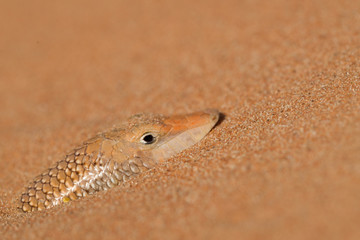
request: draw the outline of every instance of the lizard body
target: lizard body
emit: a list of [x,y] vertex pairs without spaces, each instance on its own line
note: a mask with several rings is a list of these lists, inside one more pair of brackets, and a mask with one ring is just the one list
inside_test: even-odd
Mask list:
[[153,168],[156,164],[165,160],[198,142],[214,127],[218,120],[220,113],[216,110],[205,110],[205,111],[169,117],[165,117],[161,115],[145,114],[140,114],[132,116],[127,123],[120,127],[99,134],[85,142],[79,147],[72,151],[54,165],[35,178],[29,185],[21,196],[19,209],[26,212],[44,209],[100,191],[109,189],[149,169]]

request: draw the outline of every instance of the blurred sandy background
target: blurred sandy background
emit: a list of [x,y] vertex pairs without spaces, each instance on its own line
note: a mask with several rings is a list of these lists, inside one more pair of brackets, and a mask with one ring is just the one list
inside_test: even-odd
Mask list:
[[[333,0],[301,1],[291,0],[187,1],[90,1],[35,1],[2,0],[0,7],[0,239],[360,239],[360,1]],[[202,142],[169,160],[166,164],[128,183],[106,192],[42,212],[23,214],[16,211],[14,203],[28,181],[58,160],[69,150],[96,133],[122,121],[134,113],[147,112],[170,114],[194,111],[209,107],[220,109],[227,117]]]

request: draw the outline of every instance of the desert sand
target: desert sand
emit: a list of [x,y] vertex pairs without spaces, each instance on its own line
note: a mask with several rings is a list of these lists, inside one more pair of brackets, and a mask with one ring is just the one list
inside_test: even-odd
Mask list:
[[[326,239],[360,239],[360,1],[324,0],[184,1],[59,1],[0,1],[0,239]],[[133,114],[143,112],[161,113],[167,115],[196,111],[207,108],[217,108],[226,116],[203,141],[168,160],[165,164],[113,189],[41,212],[21,213],[16,208],[16,202],[27,183],[86,139],[123,121]]]

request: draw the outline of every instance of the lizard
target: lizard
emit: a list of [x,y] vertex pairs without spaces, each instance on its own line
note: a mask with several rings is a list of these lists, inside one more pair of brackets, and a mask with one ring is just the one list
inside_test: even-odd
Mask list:
[[33,179],[25,189],[20,198],[19,209],[24,212],[40,211],[64,203],[114,187],[135,177],[143,172],[153,168],[158,164],[200,141],[217,124],[219,117],[219,112],[213,108],[202,111],[179,115],[167,116],[156,114],[136,114],[129,118],[127,122],[117,127],[98,134],[74,149],[61,160]]

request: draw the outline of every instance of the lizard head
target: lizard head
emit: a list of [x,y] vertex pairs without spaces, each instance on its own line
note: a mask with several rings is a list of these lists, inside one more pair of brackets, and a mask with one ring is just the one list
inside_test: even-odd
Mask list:
[[145,156],[151,158],[156,161],[160,161],[168,158],[176,154],[200,141],[215,125],[218,121],[219,117],[219,112],[216,110],[210,109],[204,111],[181,115],[177,115],[169,117],[165,117],[161,115],[145,114],[138,114],[130,118],[130,122],[126,138],[131,147],[138,156]]

